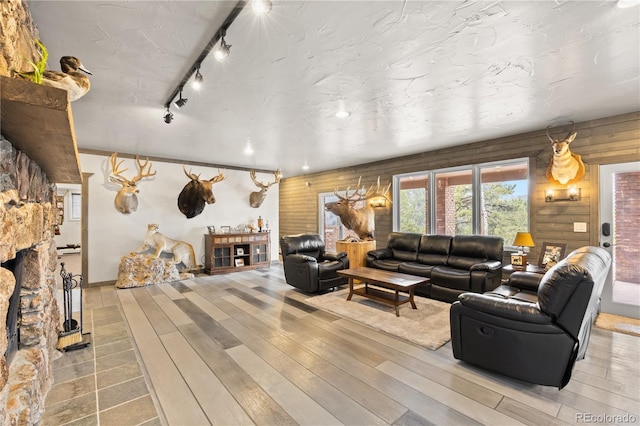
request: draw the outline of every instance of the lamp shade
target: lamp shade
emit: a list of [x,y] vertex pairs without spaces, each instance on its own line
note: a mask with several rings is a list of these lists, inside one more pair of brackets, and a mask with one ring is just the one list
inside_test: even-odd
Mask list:
[[530,233],[528,232],[518,232],[514,240],[513,244],[514,246],[529,247],[534,247],[534,242]]

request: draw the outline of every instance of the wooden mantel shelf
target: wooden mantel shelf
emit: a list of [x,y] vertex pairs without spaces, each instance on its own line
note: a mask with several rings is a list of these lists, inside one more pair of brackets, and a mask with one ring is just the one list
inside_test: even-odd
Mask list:
[[82,178],[76,141],[71,106],[68,100],[68,94],[66,90],[39,85],[26,80],[0,76],[0,118],[0,132],[15,148],[23,152],[40,166],[52,183],[62,183],[81,184]]

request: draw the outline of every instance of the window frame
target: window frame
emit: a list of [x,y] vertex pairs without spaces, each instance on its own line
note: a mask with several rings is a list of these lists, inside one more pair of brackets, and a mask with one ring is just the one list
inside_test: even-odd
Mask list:
[[81,221],[82,203],[82,197],[81,193],[75,192],[69,193],[69,221]]
[[[527,218],[526,229],[522,229],[530,232],[531,212],[531,189],[530,182],[532,166],[530,158],[526,157],[466,165],[430,170],[425,170],[393,175],[392,180],[393,184],[392,192],[394,200],[400,200],[400,184],[402,179],[420,176],[426,176],[428,180],[428,194],[429,222],[426,228],[430,230],[436,229],[436,207],[437,201],[435,196],[436,192],[436,175],[443,173],[458,172],[471,170],[473,199],[472,197],[472,229],[473,234],[479,234],[481,230],[480,203],[481,197],[479,196],[482,189],[481,176],[482,169],[500,166],[508,166],[517,164],[526,163],[527,167]],[[400,225],[400,202],[394,202],[392,208],[392,231],[397,232]],[[505,249],[509,249],[513,248],[510,242],[505,241],[504,244]]]

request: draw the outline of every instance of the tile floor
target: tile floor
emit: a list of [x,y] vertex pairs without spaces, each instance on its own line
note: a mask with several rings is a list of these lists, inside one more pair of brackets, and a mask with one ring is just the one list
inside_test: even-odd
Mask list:
[[163,423],[156,410],[153,401],[154,396],[150,393],[144,378],[144,374],[136,355],[124,320],[117,304],[101,304],[102,294],[106,292],[100,288],[88,288],[85,295],[86,301],[83,332],[90,332],[91,344],[86,348],[62,353],[61,357],[54,361],[54,384],[47,396],[42,425],[159,425]]

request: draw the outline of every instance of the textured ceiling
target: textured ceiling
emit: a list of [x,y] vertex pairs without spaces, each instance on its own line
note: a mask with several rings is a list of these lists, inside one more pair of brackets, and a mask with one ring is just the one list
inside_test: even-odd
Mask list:
[[[198,93],[185,86],[186,106],[179,110],[172,106],[175,117],[171,125],[163,122],[164,104],[234,6],[236,2],[204,1],[29,1],[29,7],[50,54],[49,68],[58,69],[57,59],[64,55],[76,55],[91,72],[92,90],[72,105],[79,148],[264,169],[282,169],[285,177],[305,173],[301,167],[306,161],[311,172],[341,167],[566,124],[640,110],[640,6],[622,10],[612,1],[440,1],[275,1],[270,15],[256,18],[249,4],[230,27],[225,40],[232,45],[231,54],[222,64],[211,55],[201,64],[206,86]],[[352,113],[342,120],[333,116],[341,108]],[[254,154],[242,152],[250,140]]]

